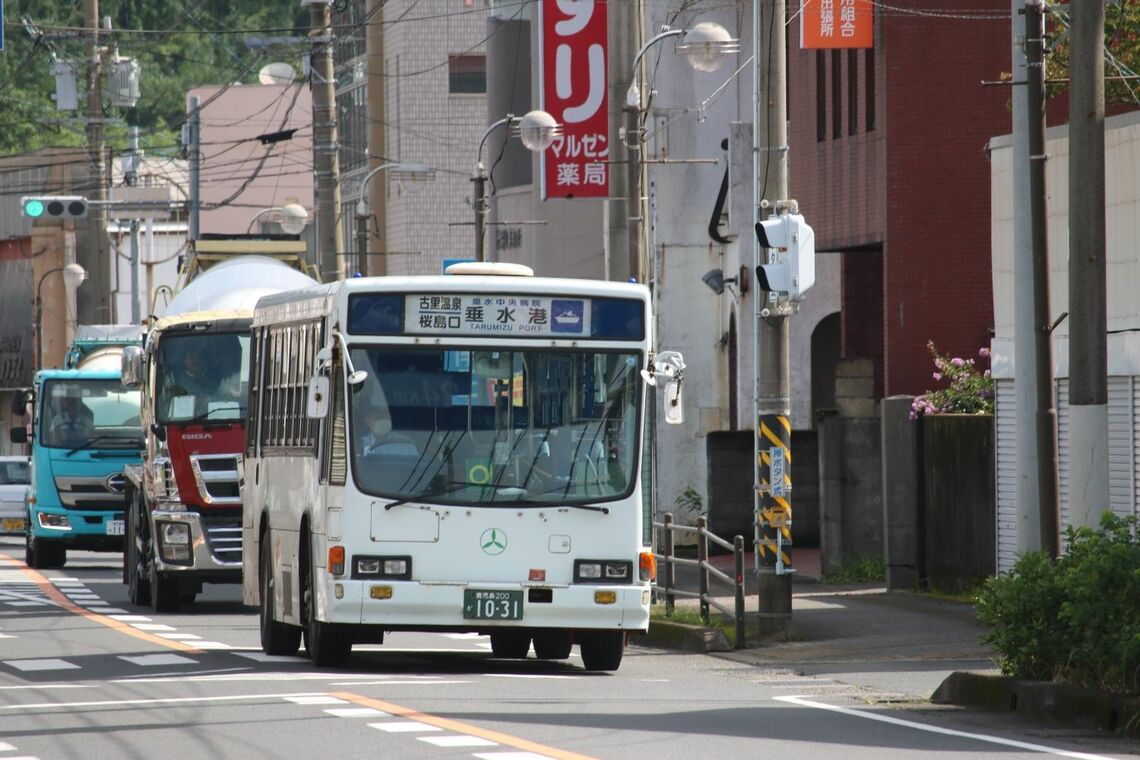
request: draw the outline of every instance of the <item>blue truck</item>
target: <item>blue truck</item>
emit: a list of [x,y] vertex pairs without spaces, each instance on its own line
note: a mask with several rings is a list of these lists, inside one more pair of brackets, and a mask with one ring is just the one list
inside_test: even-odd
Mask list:
[[121,353],[126,346],[142,344],[140,327],[125,325],[81,325],[60,369],[44,369],[36,372],[33,385],[18,402],[31,412],[30,424],[11,428],[12,442],[31,444],[31,485],[26,499],[25,562],[31,568],[63,567],[68,549],[121,552],[123,548],[126,510],[124,467],[141,462],[143,440],[138,389],[126,388],[121,381]]

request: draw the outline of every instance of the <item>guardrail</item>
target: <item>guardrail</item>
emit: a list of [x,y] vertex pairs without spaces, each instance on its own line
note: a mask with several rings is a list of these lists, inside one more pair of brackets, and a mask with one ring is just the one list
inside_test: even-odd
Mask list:
[[[696,526],[674,524],[672,513],[664,513],[662,522],[653,522],[654,527],[658,529],[662,545],[660,553],[654,553],[664,568],[658,579],[658,592],[664,593],[666,613],[670,614],[674,611],[676,597],[695,598],[700,599],[700,614],[706,625],[710,622],[710,606],[733,618],[735,623],[735,648],[740,649],[745,647],[745,632],[744,541],[742,536],[736,535],[731,543],[710,532],[705,517],[698,517]],[[729,576],[711,565],[708,560],[709,541],[733,552],[734,562],[734,577]],[[676,533],[695,533],[697,537],[697,559],[677,557],[674,550],[675,542],[674,538]],[[698,567],[699,591],[695,592],[677,588],[675,571],[677,565]],[[734,610],[721,604],[710,594],[710,580],[732,587],[734,593]]]

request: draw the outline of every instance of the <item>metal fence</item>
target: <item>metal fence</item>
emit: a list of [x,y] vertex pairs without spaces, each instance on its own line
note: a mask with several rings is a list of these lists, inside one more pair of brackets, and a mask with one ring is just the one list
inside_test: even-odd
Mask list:
[[[736,634],[735,649],[745,648],[744,538],[740,535],[735,535],[732,544],[707,530],[707,518],[698,517],[696,526],[674,524],[672,513],[664,513],[662,522],[652,523],[658,531],[660,550],[655,555],[663,567],[663,572],[659,574],[656,593],[664,596],[667,615],[674,611],[676,597],[695,598],[700,599],[700,614],[706,625],[710,622],[710,606],[734,619]],[[734,567],[733,578],[712,566],[708,561],[710,541],[733,552]],[[697,559],[675,556],[675,535],[679,533],[693,533],[697,535]],[[698,571],[699,591],[695,592],[677,588],[676,569],[677,565],[697,567]],[[710,593],[710,581],[733,588],[735,609],[720,604]]]

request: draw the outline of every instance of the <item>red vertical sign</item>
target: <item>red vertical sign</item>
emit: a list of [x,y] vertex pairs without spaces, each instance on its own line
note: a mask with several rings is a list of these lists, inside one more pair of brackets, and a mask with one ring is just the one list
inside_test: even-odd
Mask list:
[[543,155],[541,177],[543,198],[582,198],[609,197],[609,168],[607,66],[607,0],[540,0],[541,97],[543,109],[550,113],[564,128],[564,132]]

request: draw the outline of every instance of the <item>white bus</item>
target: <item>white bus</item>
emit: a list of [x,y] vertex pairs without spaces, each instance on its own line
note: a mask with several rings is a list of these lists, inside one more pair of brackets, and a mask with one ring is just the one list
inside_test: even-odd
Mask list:
[[588,670],[615,670],[621,662],[627,632],[647,630],[655,565],[640,478],[646,386],[665,376],[666,419],[676,422],[680,408],[680,356],[669,351],[653,356],[649,292],[641,285],[503,275],[526,267],[454,264],[441,276],[360,278],[264,297],[254,312],[243,491],[243,600],[260,608],[262,650],[271,655],[295,654],[303,641],[316,666],[343,664],[354,643],[382,642],[385,630],[488,633],[495,657],[526,658],[532,644],[540,659],[567,659],[575,642]]

